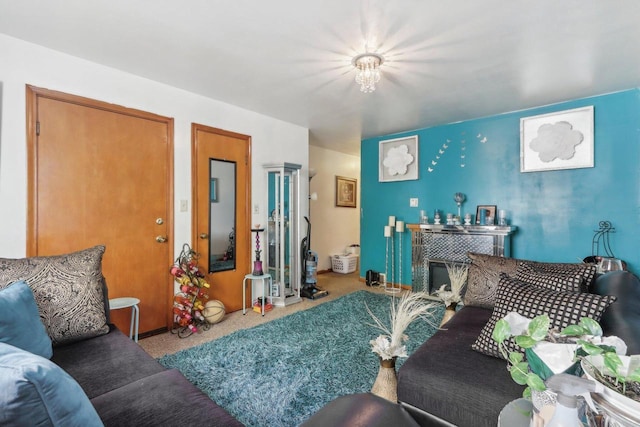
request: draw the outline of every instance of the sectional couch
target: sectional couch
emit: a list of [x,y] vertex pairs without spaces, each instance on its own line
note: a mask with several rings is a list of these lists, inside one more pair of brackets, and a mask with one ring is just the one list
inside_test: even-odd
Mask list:
[[507,403],[521,396],[523,389],[512,380],[506,369],[506,364],[491,347],[490,336],[496,321],[512,310],[530,317],[548,312],[552,318],[552,326],[563,327],[586,315],[600,320],[605,335],[617,335],[628,343],[628,354],[640,354],[640,280],[629,272],[612,272],[595,278],[595,267],[583,264],[544,264],[512,259],[502,259],[470,253],[472,260],[469,272],[468,291],[464,299],[465,304],[447,324],[409,357],[398,371],[398,401],[421,426],[454,426],[495,427],[500,412]]
[[0,409],[0,426],[101,426],[243,426],[237,420],[192,384],[177,370],[167,370],[144,351],[133,341],[109,324],[107,288],[101,272],[101,262],[105,247],[96,247],[60,256],[19,259],[0,259]]
[[432,426],[496,427],[501,408],[522,395],[523,387],[516,384],[508,374],[506,361],[499,358],[490,336],[496,321],[512,310],[531,318],[544,313],[550,314],[553,327],[561,328],[568,323],[577,323],[580,317],[587,316],[600,320],[605,335],[615,335],[627,342],[629,354],[640,354],[640,279],[628,272],[613,272],[597,276],[594,265],[542,263],[470,253],[469,275],[463,306],[446,324],[408,358],[398,371],[398,404],[391,403],[368,393],[345,396],[327,405],[305,423],[303,427],[318,427],[322,426],[367,427],[392,425],[399,427]]

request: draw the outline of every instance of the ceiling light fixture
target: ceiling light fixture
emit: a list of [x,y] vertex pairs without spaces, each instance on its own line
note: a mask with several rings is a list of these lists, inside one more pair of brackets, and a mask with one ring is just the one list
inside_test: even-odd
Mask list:
[[357,73],[355,79],[356,83],[360,84],[360,90],[365,93],[370,93],[376,90],[376,82],[379,82],[381,75],[379,67],[383,64],[384,60],[383,56],[375,53],[366,52],[353,58],[352,63],[355,68],[357,68]]

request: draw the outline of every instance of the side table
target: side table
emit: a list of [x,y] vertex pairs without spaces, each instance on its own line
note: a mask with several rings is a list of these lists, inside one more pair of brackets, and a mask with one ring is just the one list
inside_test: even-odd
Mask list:
[[272,304],[272,278],[270,274],[256,275],[250,274],[246,274],[243,280],[243,315],[246,314],[246,284],[247,280],[251,280],[251,302],[254,298],[254,280],[262,280],[263,291],[262,295],[263,295],[261,307],[262,309],[261,315],[264,316],[265,301],[267,293],[267,285],[269,290],[269,300]]
[[[130,332],[129,337],[133,339],[138,343],[139,322],[139,305],[140,301],[138,298],[130,297],[120,297],[120,298],[109,299],[109,306],[110,310],[114,310],[127,308],[131,307],[131,311]],[[134,334],[134,328],[135,330],[135,337]]]

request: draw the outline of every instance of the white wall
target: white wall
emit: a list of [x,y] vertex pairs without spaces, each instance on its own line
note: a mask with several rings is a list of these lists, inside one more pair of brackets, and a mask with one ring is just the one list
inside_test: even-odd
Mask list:
[[[354,244],[359,244],[360,230],[360,211],[361,206],[360,193],[360,157],[346,154],[310,145],[309,150],[310,168],[315,169],[316,173],[310,183],[310,192],[317,192],[319,199],[310,202],[311,221],[312,225],[311,234],[311,249],[318,253],[319,261],[318,270],[327,270],[331,268],[330,255],[344,253],[347,246]],[[358,179],[357,208],[335,207],[335,179],[336,175]]]
[[[175,210],[174,251],[179,254],[182,244],[191,240],[191,182],[190,127],[193,122],[252,136],[252,224],[266,223],[266,182],[262,164],[286,161],[303,165],[302,175],[306,181],[308,174],[308,129],[278,120],[189,92],[12,38],[0,34],[0,91],[2,101],[0,110],[0,257],[24,257],[26,252],[27,188],[27,170],[25,85],[27,84],[95,99],[174,118],[175,175]],[[179,200],[188,200],[189,212],[179,212]],[[303,187],[302,198],[307,199],[307,188]],[[305,216],[308,210],[305,204],[302,211]],[[301,226],[301,237],[306,228]],[[256,204],[260,213],[254,213]]]

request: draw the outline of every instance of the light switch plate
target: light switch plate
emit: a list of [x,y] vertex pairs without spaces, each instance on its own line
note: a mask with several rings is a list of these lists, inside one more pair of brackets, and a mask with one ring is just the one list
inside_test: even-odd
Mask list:
[[410,198],[410,207],[418,207],[419,201],[419,199],[417,198]]

